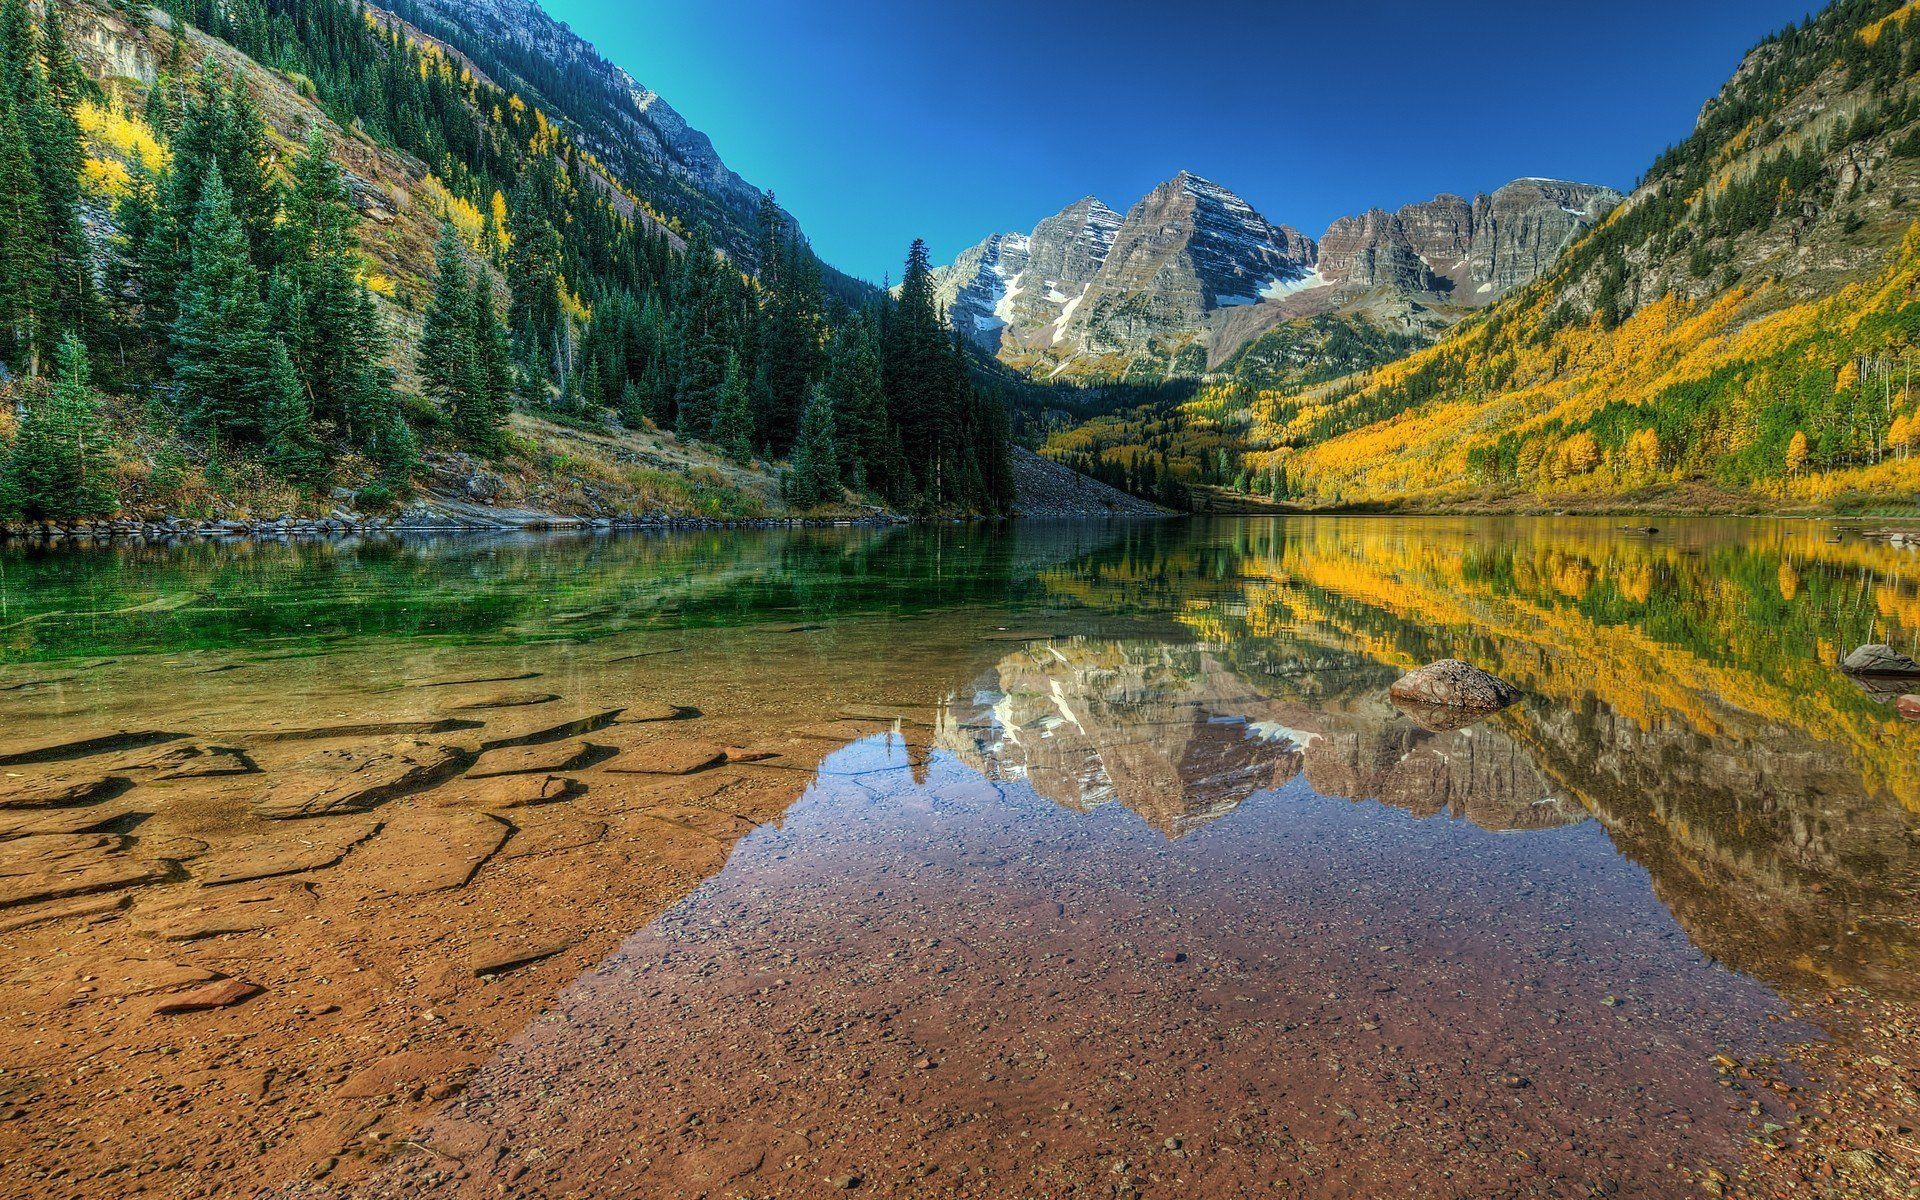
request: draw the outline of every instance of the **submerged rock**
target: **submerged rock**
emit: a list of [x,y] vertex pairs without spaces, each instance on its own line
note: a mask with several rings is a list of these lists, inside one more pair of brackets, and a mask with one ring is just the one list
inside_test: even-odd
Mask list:
[[1392,685],[1389,695],[1395,700],[1431,706],[1492,711],[1507,707],[1519,699],[1520,693],[1506,682],[1475,666],[1458,660],[1449,659],[1436,662],[1406,675]]
[[465,764],[465,756],[453,747],[405,739],[382,748],[346,748],[319,752],[276,774],[253,803],[253,813],[270,820],[311,818],[366,810],[406,792],[426,788]]
[[229,1007],[240,1003],[264,991],[260,985],[234,978],[226,978],[197,989],[163,999],[154,1005],[152,1011],[155,1016],[187,1014]]
[[1920,663],[1884,644],[1859,646],[1842,661],[1841,670],[1853,674],[1882,675],[1911,675],[1920,676]]

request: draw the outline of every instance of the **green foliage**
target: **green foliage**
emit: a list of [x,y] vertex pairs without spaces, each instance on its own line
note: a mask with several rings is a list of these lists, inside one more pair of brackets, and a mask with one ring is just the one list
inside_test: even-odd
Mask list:
[[45,394],[27,403],[0,482],[0,509],[35,519],[109,516],[118,506],[113,480],[112,432],[103,419],[91,382],[91,369],[84,345],[70,333],[57,348],[55,378]]
[[[441,24],[406,0],[400,15],[472,54],[484,73],[541,86],[509,91],[465,70],[459,58],[347,0],[178,0],[171,12],[296,82],[340,124],[423,160],[465,209],[482,214],[478,245],[450,254],[444,237],[422,344],[412,352],[431,404],[395,394],[387,332],[362,278],[356,214],[344,177],[317,135],[278,165],[249,86],[208,55],[195,77],[176,53],[147,97],[146,117],[169,145],[171,167],[154,172],[134,162],[109,254],[91,264],[77,225],[79,145],[72,107],[95,90],[79,71],[52,16],[36,22],[26,0],[0,0],[0,221],[29,235],[0,241],[0,364],[32,373],[62,331],[91,343],[114,389],[136,393],[204,440],[212,479],[244,479],[249,460],[303,483],[321,484],[336,454],[366,454],[397,487],[418,464],[422,432],[492,454],[505,447],[505,418],[515,395],[545,408],[557,393],[568,412],[590,422],[607,410],[714,441],[740,461],[796,451],[812,396],[823,386],[846,434],[833,440],[833,477],[905,506],[1001,512],[1011,500],[1007,406],[969,383],[965,360],[930,304],[848,311],[834,297],[874,298],[826,270],[769,196],[752,224],[678,180],[629,161],[606,167],[575,144],[579,132],[616,126],[630,102],[532,53]],[[693,218],[684,248],[650,215],[655,200],[687,217],[709,216],[722,238]],[[105,279],[110,321],[94,319],[93,279]],[[494,272],[507,280],[506,320],[495,311]],[[646,199],[638,211],[602,174]]]
[[1391,331],[1363,319],[1324,314],[1303,320],[1288,322],[1254,340],[1236,354],[1226,370],[1239,382],[1257,390],[1309,387],[1390,362],[1428,344],[1430,339],[1417,334]]
[[888,480],[894,502],[937,508],[962,507],[998,513],[1011,506],[1010,419],[1005,404],[973,387],[965,356],[935,301],[926,246],[917,239],[910,250],[898,302],[884,310],[880,343],[883,385],[887,409],[899,432],[900,445],[911,452],[912,478]]
[[453,434],[464,446],[486,453],[498,453],[510,400],[511,372],[510,352],[483,273],[469,277],[465,251],[450,225],[443,227],[437,251],[437,275],[416,356],[417,366],[428,395],[442,404]]
[[833,402],[823,389],[816,388],[803,411],[790,463],[782,478],[783,493],[789,502],[800,508],[814,507],[836,498],[840,491],[839,453],[835,441]]
[[715,420],[714,439],[728,457],[737,463],[746,464],[752,462],[754,441],[754,422],[747,384],[738,356],[733,354],[729,359]]
[[176,295],[176,315],[171,331],[173,376],[184,413],[191,427],[202,435],[228,445],[254,445],[261,440],[264,414],[270,405],[282,405],[285,378],[278,369],[283,349],[274,331],[270,312],[262,297],[260,278],[251,256],[245,228],[233,210],[231,197],[215,164],[202,188],[192,228],[190,264]]

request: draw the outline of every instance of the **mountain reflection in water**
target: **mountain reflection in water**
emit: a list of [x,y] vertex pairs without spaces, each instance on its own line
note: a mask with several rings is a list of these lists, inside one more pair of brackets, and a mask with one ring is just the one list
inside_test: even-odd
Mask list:
[[[740,751],[690,776],[655,782],[603,762],[573,770],[582,791],[559,803],[503,813],[505,844],[460,888],[366,909],[341,882],[406,858],[382,840],[471,801],[461,778],[381,804],[343,857],[275,880],[310,916],[276,938],[219,935],[155,947],[150,924],[196,896],[205,863],[281,853],[302,824],[248,819],[249,778],[138,786],[114,801],[130,824],[84,838],[88,867],[126,884],[133,922],[88,899],[85,931],[14,905],[0,1000],[31,1016],[0,1102],[55,1088],[37,1111],[119,1122],[158,1103],[153,1095],[92,1090],[61,1046],[153,1055],[182,1039],[48,982],[153,959],[265,981],[246,1055],[361,1054],[312,1015],[276,1024],[333,929],[392,929],[355,943],[354,1021],[390,1016],[382,1036],[425,1063],[465,1063],[499,1045],[567,975],[520,971],[509,988],[435,976],[459,1053],[427,1058],[401,982],[478,936],[471,896],[528,937],[565,923],[578,973],[635,926],[681,902],[574,990],[596,998],[691,929],[716,953],[767,953],[796,987],[848,953],[875,994],[923,981],[887,972],[967,924],[1000,946],[999,903],[1055,911],[1049,880],[1080,897],[1046,927],[1076,965],[1154,914],[1155,870],[1184,871],[1164,934],[1201,947],[1213,928],[1238,930],[1242,992],[1290,1010],[1289,969],[1329,976],[1389,945],[1429,974],[1397,977],[1390,1015],[1364,986],[1287,1019],[1320,1032],[1439,1018],[1488,1046],[1592,1034],[1562,1065],[1669,1072],[1661,1102],[1724,1140],[1660,1145],[1684,1165],[1734,1154],[1697,1066],[1723,1046],[1765,1053],[1781,1040],[1766,1017],[1842,986],[1908,1006],[1920,977],[1920,728],[1833,669],[1847,648],[1872,640],[1920,650],[1920,554],[1822,523],[1683,521],[1648,539],[1591,520],[1308,519],[1089,525],[123,549],[92,554],[0,553],[0,755],[150,731],[244,751],[271,777],[307,752],[289,729],[400,730],[479,743],[568,714],[663,704],[698,712],[665,737]],[[200,1179],[237,1169],[283,1180],[348,1138],[336,1182],[378,1169],[395,1141],[369,1141],[354,1064],[317,1059],[278,1075],[297,1102],[174,1114],[167,1129]],[[1513,682],[1525,699],[1476,723],[1394,707],[1385,691],[1402,671],[1442,657],[1463,657]],[[35,1161],[78,1181],[116,1169],[102,1139],[43,1136],[33,1119],[0,1124],[0,1185]],[[1176,1009],[1194,998],[1137,973],[1153,954],[1097,985],[1049,960],[1018,965],[1116,1023],[1136,986]],[[1431,1086],[1487,1114],[1543,1093],[1555,1077],[1537,1063],[1528,1097],[1482,1092],[1483,1074]],[[1221,1029],[1246,1056],[1289,1052],[1238,999]],[[974,959],[984,1021],[1032,1001],[1005,973]],[[0,843],[8,877],[41,888],[49,868],[30,836]],[[1907,1070],[1912,1045],[1855,1042],[1834,1024],[1835,1054]],[[1539,1024],[1485,1024],[1441,1001],[1532,1005]],[[670,973],[657,986],[716,1019],[747,1014]],[[1663,1001],[1642,1011],[1584,1010],[1624,979]],[[896,917],[920,939],[868,960],[866,937]],[[287,1128],[277,1114],[328,1105],[344,1133]],[[1477,916],[1490,940],[1467,955],[1444,905]],[[191,1064],[221,1097],[230,1060],[211,1049]],[[238,1169],[220,1147],[241,1136],[273,1150]],[[1235,914],[1226,898],[1282,882],[1290,891]],[[213,1014],[191,1047],[215,1047],[240,1018]],[[731,1031],[690,1022],[678,1035],[723,1050]],[[1266,945],[1268,930],[1315,929],[1312,948]],[[754,1066],[719,1061],[714,1105]],[[1719,1003],[1717,1022],[1689,1033],[1677,1013]],[[591,882],[598,913],[553,909]],[[503,1114],[520,1051],[500,1051]],[[662,1013],[617,1005],[602,1014],[647,1023]],[[1457,1131],[1474,1150],[1493,1134],[1472,1122]],[[513,690],[532,707],[475,708]],[[983,1083],[969,1112],[1007,1095]],[[1333,1090],[1287,1101],[1342,1106]],[[775,921],[760,905],[811,904]],[[435,1103],[423,1084],[406,1120]]]

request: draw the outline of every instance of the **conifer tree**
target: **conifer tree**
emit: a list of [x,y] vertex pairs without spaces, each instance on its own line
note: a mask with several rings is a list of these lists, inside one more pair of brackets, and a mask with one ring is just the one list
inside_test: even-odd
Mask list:
[[441,404],[452,417],[478,389],[481,369],[475,338],[474,296],[463,247],[451,224],[444,225],[436,249],[436,275],[434,289],[427,308],[416,357],[417,368],[428,396]]
[[823,389],[815,388],[802,414],[798,433],[789,465],[783,477],[783,491],[789,502],[799,507],[812,507],[837,497],[839,493],[839,458],[834,438],[834,417],[832,400]]
[[233,211],[218,165],[210,168],[193,224],[190,267],[179,286],[171,338],[173,374],[185,415],[193,429],[221,443],[244,444],[259,441],[262,416],[270,402],[278,402],[275,351],[278,344],[250,254],[245,231]]
[[264,271],[275,262],[275,217],[278,206],[275,187],[268,173],[268,149],[264,120],[244,85],[235,77],[223,90],[224,101],[215,115],[214,154],[222,172],[236,217],[245,231],[255,263]]
[[46,225],[39,188],[25,139],[10,105],[0,104],[0,228],[7,232],[0,239],[0,345],[0,361],[30,372],[38,369],[37,350],[46,336],[52,286],[48,257]]
[[77,336],[68,333],[57,347],[54,383],[45,396],[28,403],[6,464],[0,506],[34,519],[106,516],[118,507],[113,483],[110,437],[93,390],[87,352]]
[[754,425],[747,385],[738,354],[731,354],[729,358],[714,425],[714,440],[728,457],[737,463],[746,464],[752,460]]
[[54,103],[64,111],[71,112],[84,100],[99,98],[101,88],[85,75],[67,43],[55,0],[45,0],[43,10],[41,48],[46,70],[48,91]]
[[33,77],[39,70],[39,39],[26,0],[0,0],[0,107],[16,109],[29,98]]
[[339,433],[349,445],[366,449],[393,403],[380,367],[383,340],[368,294],[358,278],[359,261],[353,235],[358,219],[339,169],[316,132],[293,163],[276,234],[276,310],[296,375],[305,389],[311,416]]
[[724,265],[714,251],[709,231],[703,224],[689,241],[676,287],[679,312],[672,338],[671,373],[677,375],[675,398],[675,429],[682,438],[710,439],[729,354],[734,352],[734,333],[725,290]]
[[112,307],[110,329],[120,351],[117,357],[128,382],[151,379],[164,373],[176,276],[168,272],[177,254],[168,211],[161,204],[156,179],[138,155],[129,168],[129,188],[114,206],[115,222],[118,230],[117,251],[109,260],[107,275]]
[[879,353],[872,324],[863,314],[851,314],[845,319],[835,339],[825,384],[834,400],[842,480],[853,490],[888,492],[899,447],[887,416]]
[[267,461],[282,477],[295,482],[312,482],[324,475],[322,452],[314,436],[312,415],[306,396],[285,343],[276,338],[271,340],[260,420],[262,448]]
[[499,450],[512,400],[513,382],[512,350],[507,331],[496,312],[492,287],[483,269],[476,273],[470,310],[473,318],[472,339],[476,357],[475,392],[464,417],[455,424],[471,445],[483,452],[493,453]]
[[528,210],[517,223],[508,260],[507,278],[510,290],[509,325],[517,360],[536,377],[553,378],[564,369],[562,339],[563,316],[559,300],[561,250],[556,229],[545,217]]

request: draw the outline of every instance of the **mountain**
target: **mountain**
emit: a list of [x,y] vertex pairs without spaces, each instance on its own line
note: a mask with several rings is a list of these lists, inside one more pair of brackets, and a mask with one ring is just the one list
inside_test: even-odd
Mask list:
[[[665,99],[604,58],[598,50],[532,0],[393,0],[378,7],[461,55],[487,77],[565,120],[575,139],[630,187],[637,189],[683,235],[704,222],[712,230],[716,243],[749,269],[759,269],[761,189],[727,166],[706,134],[691,126]],[[863,287],[828,267],[828,274],[838,288],[854,295]],[[799,224],[783,209],[780,216],[794,229]]]
[[0,521],[151,520],[190,511],[254,525],[288,514],[351,508],[353,520],[435,504],[441,512],[493,509],[508,521],[904,511],[1005,514],[1016,500],[1005,404],[973,383],[925,284],[882,313],[880,293],[822,265],[789,214],[740,176],[667,104],[527,0],[397,0],[386,10],[347,0],[184,0],[167,10],[128,10],[116,0],[0,0],[0,61],[10,65],[0,120],[1,277],[27,285],[0,287]]
[[[1467,314],[1533,279],[1620,200],[1619,194],[1603,187],[1538,179],[1521,180],[1471,201],[1448,194],[1392,212],[1378,209],[1336,221],[1318,242],[1286,224],[1274,225],[1241,197],[1211,181],[1183,172],[1136,203],[1124,218],[1091,196],[1043,221],[1031,234],[994,234],[937,272],[940,292],[960,329],[1001,360],[1044,378],[1152,380],[1225,371],[1287,375],[1273,351],[1325,317],[1426,340]],[[1376,337],[1359,339],[1401,353],[1405,344]]]
[[[1659,157],[1627,201],[1539,277],[1434,347],[1371,374],[1239,400],[1249,474],[1306,503],[1618,507],[1622,502],[1740,507],[1906,504],[1920,487],[1920,413],[1910,381],[1920,323],[1920,234],[1914,223],[1920,167],[1920,6],[1895,0],[1845,0],[1758,45],[1702,112],[1691,136]],[[1219,408],[1220,397],[1200,396],[1195,405]]]

